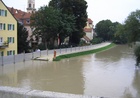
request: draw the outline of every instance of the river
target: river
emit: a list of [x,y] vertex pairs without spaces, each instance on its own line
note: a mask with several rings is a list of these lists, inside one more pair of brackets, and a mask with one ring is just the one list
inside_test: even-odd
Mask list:
[[118,45],[118,46],[102,52],[94,54],[76,57],[68,59],[64,59],[58,62],[34,61],[28,61],[23,63],[23,62],[10,65],[8,65],[0,66],[0,86],[21,87],[21,88],[42,90],[66,93],[80,94],[98,96],[102,96],[112,98],[140,98],[140,69],[136,69],[135,66],[135,58],[133,54],[133,49],[131,48],[126,45]]

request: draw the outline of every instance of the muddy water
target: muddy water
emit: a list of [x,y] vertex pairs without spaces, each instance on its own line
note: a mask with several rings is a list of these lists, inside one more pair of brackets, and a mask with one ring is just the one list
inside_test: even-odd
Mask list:
[[79,57],[68,59],[61,60],[60,62],[54,62],[34,61],[30,61],[23,63],[18,63],[14,65],[10,65],[0,66],[0,86],[6,86],[19,87],[29,89],[45,90],[50,91],[61,92],[66,93],[81,94],[88,95],[101,96],[113,98],[113,97],[122,98],[140,98],[140,70],[136,70],[135,67],[135,60],[132,51],[132,49],[127,46],[121,45],[106,51],[94,54]]

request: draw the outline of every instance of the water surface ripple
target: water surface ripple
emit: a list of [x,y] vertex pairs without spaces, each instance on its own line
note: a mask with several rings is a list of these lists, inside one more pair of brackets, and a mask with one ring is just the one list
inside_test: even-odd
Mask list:
[[26,62],[17,63],[14,65],[10,65],[0,66],[0,85],[3,86],[19,87],[29,89],[33,89],[51,91],[67,93],[80,94],[97,96],[101,96],[113,98],[113,97],[122,98],[140,98],[140,70],[136,70],[135,67],[135,58],[133,54],[133,49],[132,49],[126,45],[120,45],[108,50],[94,54],[67,59],[64,59],[59,62],[30,61]]

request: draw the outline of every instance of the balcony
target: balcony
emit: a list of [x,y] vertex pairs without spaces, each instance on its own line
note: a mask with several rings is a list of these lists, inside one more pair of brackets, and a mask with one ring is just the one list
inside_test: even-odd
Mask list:
[[0,48],[7,48],[9,46],[8,42],[2,42],[4,43],[0,42]]

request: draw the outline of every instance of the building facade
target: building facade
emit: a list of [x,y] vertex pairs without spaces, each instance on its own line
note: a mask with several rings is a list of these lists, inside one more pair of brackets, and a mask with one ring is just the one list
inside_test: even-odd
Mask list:
[[8,8],[11,13],[16,19],[18,22],[19,23],[23,25],[26,29],[28,32],[28,36],[27,40],[30,40],[31,34],[32,36],[32,31],[30,27],[30,17],[32,13],[28,13],[14,8],[12,7],[13,8],[8,7]]
[[29,13],[34,13],[36,11],[35,6],[35,0],[28,0],[27,6],[28,4],[27,11]]
[[87,24],[84,28],[84,32],[87,34],[82,38],[87,42],[90,42],[93,38],[94,33],[93,28],[94,28],[93,21],[89,18],[88,17],[87,21],[86,25]]
[[17,21],[10,12],[9,10],[2,0],[0,0],[0,56],[4,56],[15,55],[17,54]]
[[[9,10],[16,19],[17,19],[18,23],[22,24],[26,29],[28,32],[28,36],[27,41],[29,41],[29,46],[33,46],[31,45],[38,43],[35,41],[35,37],[33,35],[32,37],[33,28],[31,28],[30,24],[31,20],[30,22],[30,18],[33,12],[34,14],[36,10],[35,7],[35,0],[28,0],[27,4],[28,2],[27,6],[28,4],[27,8],[27,12],[19,10],[20,9],[16,9],[12,7],[10,8],[11,7],[8,8]],[[31,39],[33,39],[32,41],[31,43]]]

